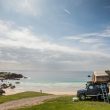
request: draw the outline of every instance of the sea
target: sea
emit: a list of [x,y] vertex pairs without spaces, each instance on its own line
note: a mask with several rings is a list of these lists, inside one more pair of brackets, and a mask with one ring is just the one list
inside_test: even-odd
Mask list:
[[[10,82],[15,85],[16,85],[16,88],[14,90],[10,90],[15,92],[18,91],[16,92],[27,91],[35,91],[39,92],[39,91],[41,92],[53,94],[59,94],[57,95],[63,94],[61,95],[65,94],[70,95],[71,93],[71,95],[76,93],[78,89],[84,89],[85,87],[86,82],[92,79],[90,78],[92,77],[88,77],[88,75],[92,76],[92,71],[45,71],[29,70],[8,70],[8,72],[14,72],[20,74],[22,74],[27,77],[26,79],[22,79],[17,81],[17,80],[12,81],[8,81],[6,82]],[[16,84],[16,82],[21,82],[18,84]],[[6,70],[1,70],[4,71]]]

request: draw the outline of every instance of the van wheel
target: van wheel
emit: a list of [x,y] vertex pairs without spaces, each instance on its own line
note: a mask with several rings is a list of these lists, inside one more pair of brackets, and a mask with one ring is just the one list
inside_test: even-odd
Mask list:
[[98,100],[102,100],[102,97],[100,96],[98,96]]
[[86,96],[83,94],[82,93],[79,97],[79,99],[83,101],[86,100]]

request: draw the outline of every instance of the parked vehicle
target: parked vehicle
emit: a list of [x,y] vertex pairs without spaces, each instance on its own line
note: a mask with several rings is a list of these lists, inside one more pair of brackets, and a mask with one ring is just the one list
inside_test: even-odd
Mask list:
[[109,91],[108,83],[104,82],[106,83],[97,83],[91,82],[87,82],[86,87],[85,89],[79,90],[77,92],[77,98],[78,96],[80,100],[86,100],[87,97],[93,98],[97,99],[95,98],[99,99],[103,99],[104,98],[103,95],[103,88],[105,90],[108,95]]

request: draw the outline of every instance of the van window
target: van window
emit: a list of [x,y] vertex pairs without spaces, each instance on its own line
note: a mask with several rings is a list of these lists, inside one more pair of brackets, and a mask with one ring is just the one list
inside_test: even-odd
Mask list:
[[93,89],[93,86],[91,85],[90,84],[89,89]]

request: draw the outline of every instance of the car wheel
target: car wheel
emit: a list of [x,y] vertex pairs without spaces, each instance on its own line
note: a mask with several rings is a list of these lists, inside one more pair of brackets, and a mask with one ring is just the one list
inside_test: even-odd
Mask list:
[[100,96],[98,96],[98,100],[102,100],[102,97]]
[[82,99],[82,101],[86,100],[86,96],[83,94],[82,93],[79,97],[81,101]]

